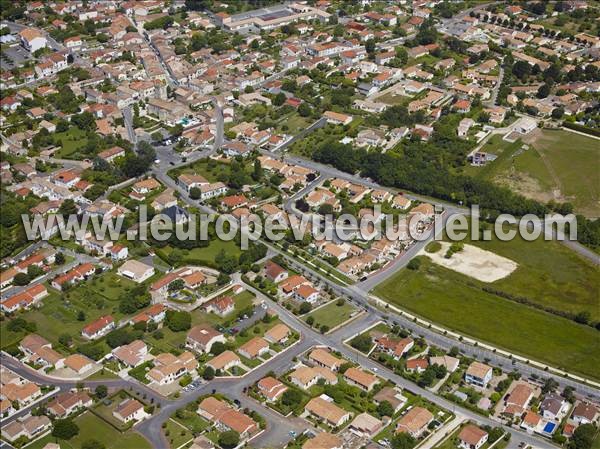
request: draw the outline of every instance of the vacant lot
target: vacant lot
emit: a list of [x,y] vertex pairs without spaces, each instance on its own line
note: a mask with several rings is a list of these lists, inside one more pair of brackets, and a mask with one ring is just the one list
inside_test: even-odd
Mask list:
[[[600,154],[600,141],[563,130],[536,130],[524,139],[529,148],[526,152],[517,150],[506,152],[508,156],[494,162],[489,170],[483,169],[482,173],[526,196],[542,201],[555,200],[561,202],[572,202],[576,212],[592,217],[600,216],[600,185],[597,181],[597,171]],[[487,151],[486,145],[483,150]]]
[[[241,253],[240,247],[236,245],[235,241],[225,241],[218,239],[211,239],[207,247],[200,247],[189,250],[179,250],[169,246],[156,250],[156,254],[168,263],[178,265],[192,264],[195,265],[205,265],[211,267],[215,267],[215,258],[222,249],[227,254],[237,258]],[[175,249],[181,256],[181,261],[172,260],[170,256]]]
[[[555,366],[598,379],[599,375],[597,367],[600,363],[600,344],[596,330],[571,321],[501,297],[483,290],[472,279],[436,265],[423,256],[423,263],[419,271],[403,270],[376,288],[374,293],[387,301],[449,328],[496,345],[549,363]],[[544,285],[537,285],[538,280],[529,278],[531,288],[542,289]],[[519,272],[520,268],[515,273],[501,282],[506,282]],[[546,256],[547,261],[552,260],[552,256]],[[524,274],[523,281],[527,278]]]
[[304,319],[305,321],[309,317],[313,317],[314,321],[313,326],[317,327],[326,326],[330,329],[332,329],[350,319],[356,310],[352,305],[346,302],[342,305],[338,306],[336,300],[308,314]]
[[62,147],[57,154],[57,158],[72,159],[81,159],[85,158],[78,152],[85,147],[87,140],[86,133],[77,127],[73,127],[66,131],[61,133],[55,133],[54,137],[56,142]]
[[472,245],[465,245],[461,251],[453,254],[449,259],[445,257],[451,244],[447,242],[440,242],[442,248],[436,252],[421,252],[429,257],[437,264],[454,271],[474,278],[483,282],[493,282],[504,278],[509,275],[517,268],[517,264],[512,260],[499,256],[493,252],[487,251]]

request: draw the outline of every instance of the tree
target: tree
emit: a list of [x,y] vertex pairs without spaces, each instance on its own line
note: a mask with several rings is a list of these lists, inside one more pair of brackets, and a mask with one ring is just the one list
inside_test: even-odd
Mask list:
[[254,181],[258,181],[262,178],[263,174],[263,172],[260,160],[256,159],[254,162],[253,169],[252,177]]
[[226,344],[225,344],[221,342],[216,342],[211,345],[211,348],[210,352],[214,355],[216,356],[222,353],[228,349]]
[[522,61],[518,61],[513,65],[512,70],[513,75],[514,75],[520,79],[523,80],[530,74],[531,74],[531,67],[528,62]]
[[68,440],[75,436],[79,433],[79,429],[77,425],[70,419],[58,419],[54,421],[54,426],[52,432],[52,436],[64,440]]
[[280,106],[284,104],[287,98],[283,92],[279,92],[274,98],[273,101],[273,105],[278,106]]
[[95,395],[100,399],[104,398],[107,396],[108,392],[108,388],[104,385],[98,385],[95,389]]
[[55,256],[55,262],[57,265],[61,265],[65,263],[66,260],[64,255],[62,252],[58,252]]
[[377,413],[381,416],[387,416],[392,417],[394,413],[394,409],[390,402],[385,400],[381,402],[380,402],[377,408]]
[[185,284],[183,279],[179,278],[178,278],[169,283],[167,289],[170,292],[174,292],[179,291],[184,288]]
[[166,324],[169,329],[175,332],[178,332],[188,330],[191,328],[191,314],[187,312],[182,311],[168,310],[166,313]]
[[589,311],[582,311],[575,316],[574,320],[578,323],[583,324],[587,324],[590,322],[591,316]]
[[14,276],[13,283],[17,286],[23,286],[28,285],[30,281],[30,276],[26,273],[18,273]]
[[72,343],[72,339],[71,335],[67,333],[64,333],[60,335],[58,339],[59,343],[66,347],[69,347]]
[[305,314],[311,311],[312,309],[312,307],[310,303],[306,301],[302,303],[299,308],[299,313],[301,314]]
[[202,195],[201,189],[198,187],[192,187],[190,190],[190,198],[197,200],[201,198],[201,193]]
[[542,84],[538,89],[537,93],[537,97],[541,99],[544,98],[548,97],[548,96],[550,93],[551,89],[549,85],[547,84]]
[[105,445],[101,442],[97,440],[91,439],[87,440],[82,443],[81,449],[105,449]]
[[596,429],[594,425],[590,424],[583,424],[576,428],[573,434],[572,440],[569,445],[569,449],[591,449],[596,433]]
[[300,403],[302,399],[302,395],[298,390],[289,388],[291,389],[288,389],[283,393],[281,401],[283,405],[290,406],[296,405],[300,404]]
[[541,390],[544,395],[553,392],[557,389],[559,385],[558,383],[555,379],[551,378],[547,378]]
[[407,267],[408,269],[416,271],[420,269],[421,264],[421,260],[418,258],[412,258],[407,265]]
[[415,438],[406,432],[402,432],[397,434],[393,437],[391,441],[391,445],[393,449],[411,449],[415,446],[416,442]]
[[204,370],[202,375],[204,380],[210,381],[213,380],[215,376],[215,372],[213,368],[209,366],[206,366]]
[[312,113],[312,109],[305,101],[298,106],[298,113],[303,117],[309,117]]
[[239,444],[240,436],[238,432],[231,430],[232,431],[227,431],[220,433],[218,441],[221,446],[226,449],[230,449],[235,447]]

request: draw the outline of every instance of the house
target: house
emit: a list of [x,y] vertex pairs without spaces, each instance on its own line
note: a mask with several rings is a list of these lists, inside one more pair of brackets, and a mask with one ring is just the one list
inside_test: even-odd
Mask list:
[[46,408],[50,413],[58,418],[63,418],[80,409],[91,406],[93,402],[87,393],[78,391],[76,392],[70,392],[60,393],[50,402],[48,404]]
[[242,345],[238,349],[238,353],[244,357],[250,359],[254,359],[263,355],[269,352],[269,344],[266,340],[261,337],[256,336]]
[[119,361],[131,369],[140,365],[145,361],[148,351],[147,345],[142,340],[135,340],[128,344],[120,346],[112,350],[112,355]]
[[122,265],[118,268],[117,273],[122,276],[126,278],[130,279],[138,283],[141,283],[153,276],[155,272],[154,267],[151,266],[139,261],[135,260],[128,260]]
[[408,411],[398,422],[396,428],[396,433],[405,432],[409,434],[414,438],[420,438],[426,430],[428,425],[433,421],[434,417],[430,410],[417,406]]
[[3,312],[7,312],[11,313],[21,309],[28,309],[39,303],[43,298],[49,294],[46,288],[43,284],[38,284],[28,288],[22,292],[12,296],[2,302],[0,306]]
[[113,146],[115,147],[110,148],[99,153],[98,152],[98,157],[107,161],[108,162],[112,162],[117,158],[125,156],[125,149],[122,148],[117,146]]
[[407,401],[407,398],[403,396],[399,390],[393,387],[384,387],[372,398],[376,404],[380,404],[385,401],[389,403],[392,407],[395,413],[401,409]]
[[480,362],[474,361],[468,368],[465,374],[465,379],[466,383],[480,387],[485,388],[492,378],[493,371],[491,367]]
[[458,437],[459,441],[459,447],[463,449],[479,449],[487,442],[488,438],[488,433],[476,426],[471,424],[467,424],[461,431]]
[[52,349],[52,344],[37,334],[29,334],[19,343],[19,348],[25,355],[27,361],[36,365],[49,366],[57,368],[63,368],[65,356]]
[[527,411],[524,416],[520,426],[524,429],[529,433],[533,433],[539,430],[539,428],[542,423],[542,417],[538,414],[531,411]]
[[57,276],[52,282],[53,287],[58,290],[62,290],[62,286],[66,284],[70,284],[81,281],[86,279],[94,273],[96,269],[91,263],[85,263],[78,266],[73,269],[62,275]]
[[517,383],[509,393],[507,398],[505,401],[505,408],[504,412],[511,415],[521,415],[527,408],[534,394],[533,388],[528,385],[521,383]]
[[200,186],[201,194],[200,199],[203,201],[223,195],[228,192],[228,188],[224,183],[220,182],[217,182],[206,185]]
[[147,323],[152,322],[156,324],[160,323],[165,319],[166,315],[166,308],[164,304],[159,303],[151,306],[147,309],[134,316],[130,321],[130,324],[133,325],[139,322],[143,322]]
[[159,354],[154,360],[154,367],[147,372],[146,377],[150,381],[159,385],[166,385],[174,382],[183,376],[196,370],[198,365],[198,363],[194,355],[190,351],[186,351],[178,356],[168,353]]
[[109,249],[108,254],[114,262],[115,261],[119,261],[123,260],[127,258],[129,254],[128,252],[128,248],[126,246],[119,244],[115,244]]
[[23,47],[31,53],[33,53],[40,49],[48,46],[46,38],[42,34],[39,30],[32,28],[25,28],[18,33],[20,38],[21,44]]
[[283,268],[274,262],[270,260],[265,264],[264,273],[266,278],[270,281],[274,283],[278,283],[288,278],[288,272]]
[[337,113],[333,111],[325,111],[323,115],[326,119],[328,123],[331,123],[335,125],[347,125],[352,122],[353,118],[352,116],[347,114]]
[[417,358],[415,359],[411,359],[406,361],[406,370],[410,372],[414,372],[421,373],[425,371],[429,365],[427,359],[421,358]]
[[292,372],[289,377],[291,382],[302,389],[306,390],[316,384],[321,380],[327,384],[335,385],[338,381],[337,375],[332,371],[326,368],[320,367],[313,367],[301,366]]
[[238,433],[241,439],[245,439],[257,432],[259,428],[256,422],[248,416],[233,407],[226,402],[213,397],[207,397],[201,401],[198,407],[198,414],[209,421],[214,423],[218,430],[223,431],[232,430]]
[[315,364],[315,365],[330,369],[332,371],[337,371],[342,364],[343,364],[343,360],[332,355],[328,350],[320,348],[312,350],[308,357],[308,360]]
[[295,291],[293,296],[296,301],[302,302],[315,303],[318,299],[320,295],[320,291],[309,285],[300,285]]
[[52,424],[49,418],[44,415],[39,416],[29,416],[25,418],[14,421],[2,428],[2,434],[8,441],[13,442],[22,437],[29,439],[33,439],[42,434],[47,430],[51,428]]
[[267,331],[266,331],[264,335],[264,339],[268,342],[272,344],[284,344],[287,342],[288,338],[292,331],[285,324],[279,323]]
[[223,296],[212,300],[208,302],[204,305],[206,311],[210,313],[214,313],[219,316],[223,317],[233,312],[235,308],[235,303],[233,299],[229,296]]
[[112,415],[120,421],[124,423],[127,423],[131,421],[139,421],[143,419],[148,416],[144,409],[143,404],[136,400],[137,399],[129,398],[121,402],[113,412]]
[[383,427],[384,423],[380,420],[365,412],[355,417],[355,419],[350,423],[349,428],[354,432],[365,437],[371,437],[378,433]]
[[244,143],[238,141],[226,142],[222,147],[223,154],[229,157],[234,157],[239,156],[246,157],[251,153],[252,149]]
[[429,360],[430,365],[437,365],[446,367],[447,372],[451,373],[455,371],[458,367],[460,362],[457,358],[445,355],[441,356],[430,357]]
[[208,325],[199,325],[194,327],[188,332],[185,347],[199,353],[210,353],[213,343],[219,342],[225,344],[226,340],[224,335]]
[[21,407],[25,406],[31,403],[43,394],[39,386],[31,382],[27,382],[23,384],[18,384],[10,383],[3,385],[2,392],[3,397],[13,403],[17,403]]
[[210,366],[215,372],[220,371],[227,370],[236,366],[241,365],[241,361],[238,356],[233,351],[227,350],[207,362],[205,366]]
[[113,317],[109,315],[101,317],[83,328],[81,333],[83,337],[89,340],[93,340],[101,337],[105,335],[117,327]]
[[65,359],[64,363],[65,367],[69,368],[76,373],[80,375],[85,372],[92,369],[94,362],[88,358],[80,354],[72,354]]
[[262,379],[257,383],[257,387],[259,391],[269,402],[273,402],[277,401],[280,397],[288,388],[281,382],[273,377],[269,376]]
[[537,127],[537,123],[533,118],[527,117],[521,117],[515,127],[515,131],[520,133],[522,134],[526,134],[532,131]]
[[405,210],[409,208],[411,204],[411,200],[400,194],[396,194],[392,202],[392,207],[395,208]]
[[311,439],[309,439],[302,445],[302,449],[341,449],[344,447],[343,440],[339,437],[330,433],[326,432],[321,432]]
[[597,407],[589,403],[583,402],[579,402],[574,409],[571,418],[574,422],[580,425],[598,422],[599,412]]
[[352,367],[347,369],[344,373],[343,378],[348,384],[356,386],[365,391],[370,392],[380,381],[376,376],[357,368]]
[[345,411],[336,405],[322,397],[317,397],[312,399],[306,404],[305,409],[309,414],[332,427],[338,427],[350,420],[351,416],[350,412]]
[[568,411],[570,406],[568,402],[563,399],[559,394],[551,393],[546,395],[540,406],[540,410],[544,419],[554,420],[561,419]]

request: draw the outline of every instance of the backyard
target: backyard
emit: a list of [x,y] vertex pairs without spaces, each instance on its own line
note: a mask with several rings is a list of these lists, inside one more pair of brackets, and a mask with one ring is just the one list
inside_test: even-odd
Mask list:
[[72,159],[83,159],[83,156],[78,152],[85,147],[87,140],[85,131],[82,130],[76,127],[71,127],[69,130],[54,134],[55,141],[62,147],[57,154],[57,158]]
[[[61,449],[79,449],[85,441],[92,440],[96,440],[102,443],[106,449],[151,449],[150,443],[140,435],[132,431],[122,433],[118,431],[98,417],[90,412],[86,412],[74,419],[75,424],[79,427],[79,434],[67,441],[59,439],[58,443]],[[27,446],[28,449],[42,449],[48,443],[57,441],[54,437],[48,435]]]

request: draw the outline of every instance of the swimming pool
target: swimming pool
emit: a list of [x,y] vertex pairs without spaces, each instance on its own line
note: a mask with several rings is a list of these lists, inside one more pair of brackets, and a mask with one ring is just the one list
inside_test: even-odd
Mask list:
[[556,426],[556,424],[552,422],[548,422],[544,427],[543,432],[546,433],[551,434],[554,430]]

